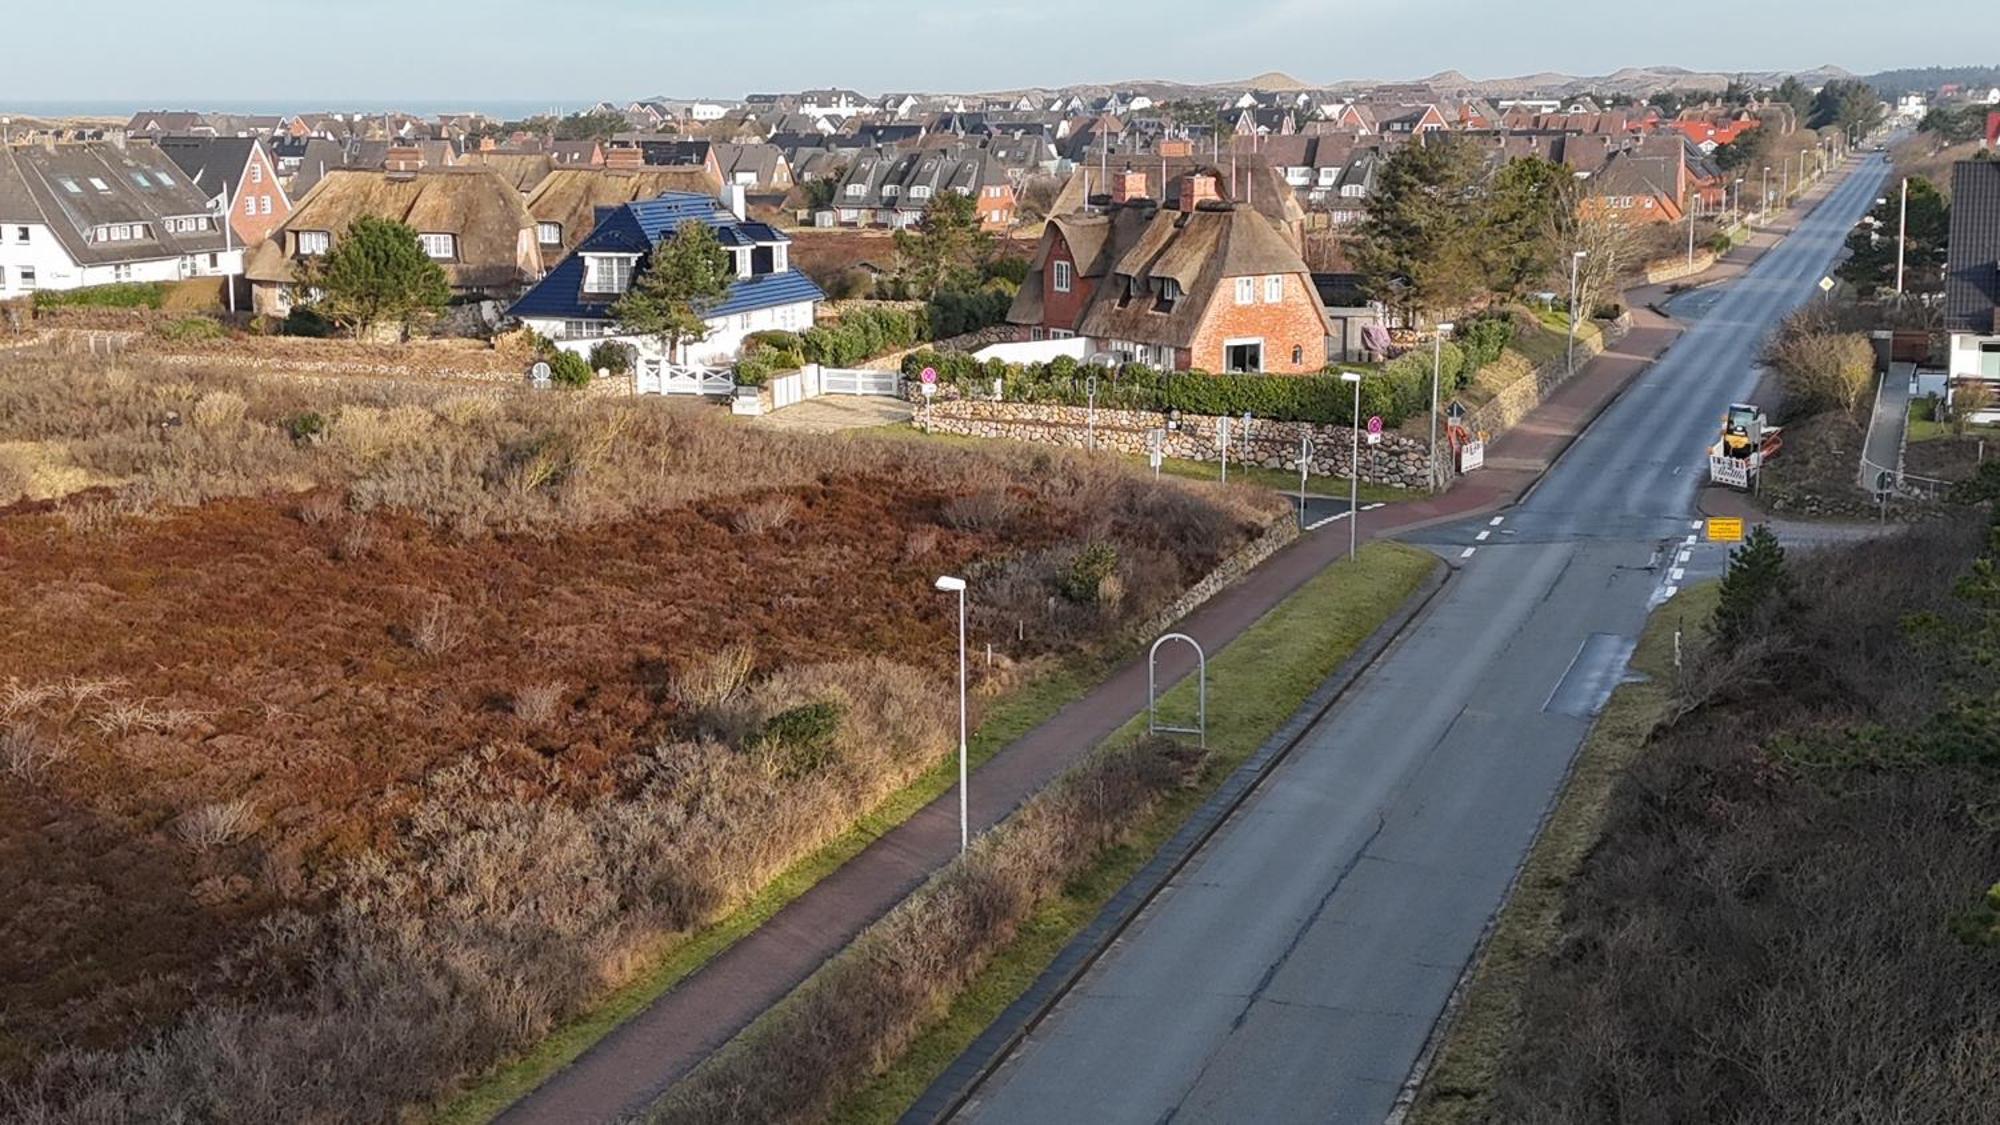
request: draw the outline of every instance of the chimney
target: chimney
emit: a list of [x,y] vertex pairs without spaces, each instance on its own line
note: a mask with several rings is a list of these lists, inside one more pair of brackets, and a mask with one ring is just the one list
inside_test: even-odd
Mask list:
[[1206,172],[1191,172],[1183,178],[1179,200],[1179,210],[1185,214],[1191,214],[1204,202],[1218,202],[1220,198],[1217,180],[1213,174]]
[[1192,141],[1186,138],[1162,139],[1156,147],[1157,155],[1166,158],[1191,158],[1193,150]]
[[414,146],[393,146],[388,151],[384,166],[387,171],[394,173],[413,173],[421,170],[425,163],[422,150]]
[[1123,204],[1148,198],[1148,178],[1146,172],[1133,169],[1128,165],[1124,170],[1114,175],[1112,183],[1112,203]]
[[745,185],[738,183],[732,183],[725,186],[724,191],[724,198],[729,211],[740,221],[747,221],[747,194]]
[[1985,141],[1985,149],[1992,150],[2000,146],[2000,112],[1991,112],[1988,117]]
[[492,152],[498,148],[497,142],[493,136],[488,135],[481,138],[478,149],[482,152]]
[[644,152],[636,146],[611,147],[605,151],[605,160],[604,165],[607,170],[622,172],[638,172],[644,165]]

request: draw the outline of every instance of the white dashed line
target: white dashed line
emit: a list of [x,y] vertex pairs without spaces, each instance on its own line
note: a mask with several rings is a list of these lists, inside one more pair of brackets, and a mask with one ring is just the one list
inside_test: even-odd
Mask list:
[[1703,526],[1703,522],[1698,520],[1696,521],[1691,521],[1690,526],[1693,529],[1699,531]]
[[1684,541],[1685,545],[1691,547],[1698,541],[1696,536],[1692,535],[1688,535]]
[[1468,559],[1472,557],[1476,551],[1477,547],[1467,547],[1461,554],[1461,559]]
[[1674,597],[1678,592],[1679,588],[1673,585],[1668,585],[1664,590],[1665,598],[1670,599]]
[[1363,506],[1361,510],[1364,512],[1376,510],[1384,506],[1384,502],[1375,502]]
[[1670,577],[1673,582],[1678,583],[1684,579],[1685,575],[1684,569],[1676,567],[1670,573]]
[[1480,542],[1485,542],[1491,535],[1491,530],[1483,530],[1476,535],[1476,540]]
[[1691,560],[1692,550],[1683,550],[1678,554],[1676,562],[1684,566]]
[[1502,523],[1506,517],[1502,516],[1496,516],[1490,521],[1489,526],[1496,527]]

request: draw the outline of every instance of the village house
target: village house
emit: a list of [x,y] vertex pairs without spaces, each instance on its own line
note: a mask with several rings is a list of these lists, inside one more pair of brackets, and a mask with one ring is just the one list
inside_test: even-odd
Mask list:
[[1007,318],[1028,340],[1086,338],[1092,350],[1167,369],[1301,374],[1323,370],[1333,330],[1299,250],[1282,229],[1253,209],[1221,198],[1217,176],[1200,172],[1182,177],[1179,194],[1164,206],[1148,195],[1148,172],[1126,168],[1113,177],[1111,195],[1088,208],[1052,217]]
[[245,271],[251,281],[255,311],[280,318],[291,312],[301,264],[329,253],[356,219],[367,216],[401,222],[414,229],[425,252],[443,268],[455,297],[463,299],[509,299],[544,272],[535,221],[518,190],[494,170],[480,166],[426,167],[416,148],[393,149],[384,170],[330,169],[296,205],[289,220],[251,256]]
[[1948,377],[1953,380],[1978,379],[2000,385],[2000,161],[1962,161],[1953,166],[1948,255],[1943,329],[1949,334]]
[[210,194],[194,185],[167,156],[148,145],[91,144],[0,147],[0,299],[40,290],[66,290],[113,283],[175,281],[193,277],[235,275],[242,271],[242,252],[223,231],[221,218],[210,210]]
[[950,190],[973,197],[983,230],[1004,232],[1014,220],[1017,205],[1014,187],[996,162],[986,152],[969,146],[898,153],[879,150],[858,154],[852,159],[829,204],[815,213],[815,226],[885,226],[896,230],[915,225],[935,197]]
[[[528,327],[568,351],[584,354],[601,341],[612,340],[631,345],[638,359],[637,373],[640,390],[672,390],[676,365],[724,365],[738,358],[745,336],[763,330],[802,331],[813,326],[823,292],[807,277],[790,266],[788,236],[763,223],[751,221],[713,197],[688,192],[669,193],[600,210],[593,230],[570,256],[516,303],[511,312]],[[611,309],[647,267],[653,250],[688,223],[707,223],[731,258],[736,278],[720,301],[705,311],[708,337],[668,357],[657,339],[623,333]]]
[[155,144],[186,176],[192,187],[207,193],[215,213],[227,213],[235,243],[248,246],[262,242],[289,217],[292,207],[270,152],[261,140],[235,137],[188,137],[162,136]]

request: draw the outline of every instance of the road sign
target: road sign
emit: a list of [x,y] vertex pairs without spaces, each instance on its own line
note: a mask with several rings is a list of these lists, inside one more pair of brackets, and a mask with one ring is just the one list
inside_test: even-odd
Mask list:
[[543,361],[538,361],[530,367],[529,376],[531,383],[538,388],[546,388],[551,384],[552,372],[551,365]]
[[1744,537],[1744,524],[1742,518],[1730,517],[1711,517],[1706,520],[1707,539],[1712,542],[1741,542]]
[[935,382],[928,381],[921,384],[921,393],[926,399],[934,397],[937,392],[937,386]]
[[1453,423],[1461,423],[1468,412],[1458,400],[1453,400],[1446,408],[1446,418]]
[[1378,415],[1369,418],[1366,424],[1368,433],[1380,435],[1384,428],[1384,423],[1382,418]]
[[1823,277],[1818,284],[1820,289],[1824,292],[1829,293],[1836,287],[1836,282],[1830,277]]
[[937,382],[938,374],[935,368],[927,366],[923,368],[920,374],[921,382],[927,385],[933,385]]
[[1483,467],[1484,449],[1484,441],[1471,441],[1462,445],[1460,453],[1460,472],[1469,472]]

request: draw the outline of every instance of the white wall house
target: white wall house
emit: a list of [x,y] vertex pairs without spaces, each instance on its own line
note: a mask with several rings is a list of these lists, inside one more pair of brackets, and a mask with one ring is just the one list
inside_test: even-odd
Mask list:
[[1979,378],[2000,384],[2000,163],[1989,161],[1960,161],[1953,166],[1952,195],[1943,328],[1949,334],[1948,369],[1951,379]]
[[[696,193],[666,192],[657,198],[630,203],[605,212],[575,252],[525,295],[511,311],[526,326],[565,350],[585,355],[600,342],[611,340],[631,345],[640,359],[641,380],[669,365],[728,366],[739,357],[745,338],[755,332],[774,330],[798,332],[813,327],[823,291],[789,262],[790,237],[763,223],[748,220],[721,201]],[[635,281],[652,249],[690,222],[709,224],[730,256],[737,278],[707,316],[708,336],[669,356],[656,338],[625,332],[611,311]]]
[[242,250],[229,244],[204,192],[190,185],[176,166],[148,145],[128,150],[111,143],[0,148],[0,300],[43,290],[64,290],[127,282],[171,282],[193,277],[242,274]]

